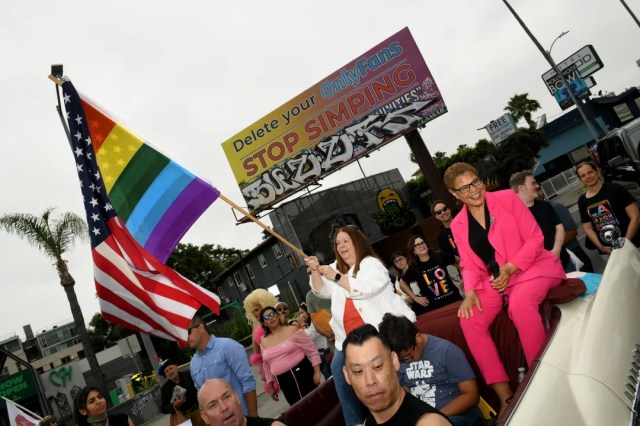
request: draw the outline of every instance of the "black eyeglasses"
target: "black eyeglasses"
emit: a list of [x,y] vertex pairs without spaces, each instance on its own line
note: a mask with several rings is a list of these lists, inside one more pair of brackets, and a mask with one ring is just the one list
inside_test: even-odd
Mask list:
[[482,183],[482,180],[478,177],[466,185],[464,185],[459,188],[455,189],[457,191],[461,193],[462,194],[469,192],[469,191],[472,186],[475,188],[479,187]]
[[415,244],[414,243],[414,248],[418,248],[421,247],[426,246],[426,242],[423,241]]
[[278,307],[277,310],[278,312],[287,311],[290,309],[287,307]]
[[449,209],[449,208],[445,206],[444,208],[443,206],[443,208],[439,210],[435,210],[434,213],[435,215],[439,215],[443,213],[448,211]]
[[395,263],[399,263],[397,262],[402,261],[406,260],[406,257],[405,256],[400,256],[396,257],[393,261]]
[[270,320],[271,319],[277,315],[275,311],[272,311],[267,314],[263,315],[263,320],[266,321]]

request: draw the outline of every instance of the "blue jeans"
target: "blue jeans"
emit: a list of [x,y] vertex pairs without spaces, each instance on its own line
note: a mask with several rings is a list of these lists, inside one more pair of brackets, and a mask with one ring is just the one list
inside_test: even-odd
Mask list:
[[341,405],[346,426],[351,426],[361,424],[364,422],[366,415],[366,409],[357,397],[351,386],[346,382],[342,368],[344,364],[344,357],[343,352],[336,349],[331,364],[331,370],[337,394]]
[[463,414],[449,417],[449,420],[456,426],[470,426],[479,425],[483,421],[483,417],[481,411],[477,406],[468,411]]

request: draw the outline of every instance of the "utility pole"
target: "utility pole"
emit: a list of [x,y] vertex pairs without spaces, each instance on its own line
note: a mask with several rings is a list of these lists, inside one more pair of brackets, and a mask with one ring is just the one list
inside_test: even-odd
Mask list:
[[633,12],[629,7],[625,1],[626,0],[620,0],[623,6],[631,16],[638,26],[640,27],[640,22]]
[[604,135],[599,125],[595,125],[589,118],[585,107],[581,100],[577,98],[564,76],[551,56],[550,53],[545,50],[512,7],[507,0],[503,0],[504,3],[527,34],[559,77],[567,90],[572,100],[576,106],[584,122],[595,141],[598,141],[599,138]]
[[421,136],[417,129],[415,129],[404,135],[410,148],[414,155],[416,160],[432,191],[433,199],[439,199],[448,203],[448,205],[454,206],[455,202],[445,185]]

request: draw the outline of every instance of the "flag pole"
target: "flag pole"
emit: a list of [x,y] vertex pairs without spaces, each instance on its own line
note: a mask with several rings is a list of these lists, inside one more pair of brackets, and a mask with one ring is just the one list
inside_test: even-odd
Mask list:
[[220,192],[219,198],[244,215],[280,241],[295,252],[304,258],[308,257],[302,250],[291,243],[271,228],[267,226],[248,212],[226,197]]
[[[308,256],[303,251],[291,243],[271,228],[267,226],[258,219],[232,201],[222,194],[219,194],[219,198],[224,201],[228,204],[233,208],[241,213],[280,241],[292,250],[304,258]],[[56,85],[61,86],[63,82],[61,79],[52,74],[47,77],[53,81]],[[59,111],[61,115],[61,111],[59,110]],[[64,126],[64,119],[63,124]]]
[[2,397],[5,401],[14,405],[21,410],[33,417],[39,420],[43,418],[41,415],[37,414],[26,408],[14,401],[3,396]]

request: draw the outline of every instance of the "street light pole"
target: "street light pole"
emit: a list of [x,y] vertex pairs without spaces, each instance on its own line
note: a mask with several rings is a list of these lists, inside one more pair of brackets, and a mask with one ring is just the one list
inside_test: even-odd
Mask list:
[[[555,62],[548,51],[545,50],[508,2],[507,0],[503,0],[504,3],[521,26],[548,62],[559,77],[567,90],[572,100],[576,106],[582,118],[595,141],[598,141],[599,137],[602,136],[602,132],[598,125],[597,130],[588,118],[584,105],[581,100],[576,97],[573,91]],[[554,42],[561,37],[567,33],[564,32],[554,40]]]
[[625,1],[626,0],[621,0],[621,2],[623,6],[631,16],[639,27],[640,27],[640,22],[633,12],[629,7]]

